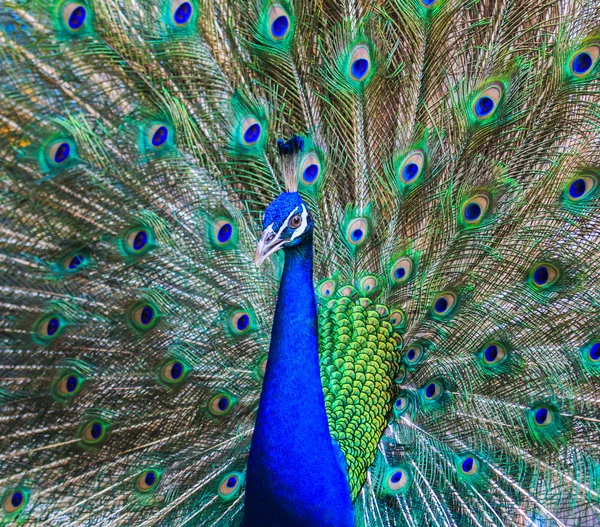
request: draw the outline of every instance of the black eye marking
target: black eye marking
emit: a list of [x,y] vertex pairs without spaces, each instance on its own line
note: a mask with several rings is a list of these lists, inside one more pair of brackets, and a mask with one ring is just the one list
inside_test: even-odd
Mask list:
[[300,226],[302,221],[301,216],[300,214],[297,214],[293,216],[292,217],[289,221],[289,227],[296,228]]

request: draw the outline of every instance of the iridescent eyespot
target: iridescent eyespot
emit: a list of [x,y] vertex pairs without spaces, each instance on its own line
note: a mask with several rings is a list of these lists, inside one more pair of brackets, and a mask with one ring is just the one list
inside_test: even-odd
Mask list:
[[74,273],[82,269],[89,261],[88,256],[84,253],[76,253],[67,257],[62,260],[62,267],[66,272],[70,273]]
[[413,263],[411,258],[404,256],[396,260],[391,270],[391,280],[393,284],[400,284],[405,282],[411,277],[412,273]]
[[360,82],[366,79],[370,71],[371,66],[370,59],[370,54],[368,49],[365,45],[360,45],[355,48],[350,57],[348,73],[351,79],[355,81]]
[[348,225],[346,231],[346,237],[348,242],[353,246],[358,246],[365,242],[367,238],[369,233],[368,228],[368,224],[366,220],[362,218],[356,218],[351,221]]
[[241,127],[241,131],[242,141],[244,145],[248,146],[252,146],[257,145],[261,137],[262,132],[261,127],[259,123],[254,117],[249,117],[244,120]]
[[191,20],[193,15],[194,8],[190,1],[186,0],[171,0],[171,18],[172,22],[175,27],[180,28],[187,26]]
[[64,399],[72,397],[76,395],[80,390],[82,383],[82,381],[79,376],[73,373],[68,373],[61,378],[56,384],[55,391],[56,395]]
[[491,342],[484,347],[481,357],[485,365],[489,365],[488,366],[500,363],[505,359],[507,355],[505,350],[503,346],[496,342]]
[[210,413],[215,416],[219,417],[225,415],[230,412],[233,405],[233,401],[229,395],[222,393],[217,395],[210,400],[208,408]]
[[243,478],[241,474],[236,472],[232,472],[224,476],[221,480],[219,484],[218,491],[220,497],[226,500],[231,499],[237,494],[240,489]]
[[306,155],[302,161],[300,171],[300,179],[302,183],[306,186],[311,186],[315,184],[319,177],[321,173],[321,163],[318,157],[315,153],[311,153]]
[[252,318],[249,312],[245,311],[237,311],[230,317],[229,325],[234,334],[241,335],[247,333],[251,329],[252,325]]
[[74,146],[70,142],[63,140],[57,140],[48,145],[46,152],[46,157],[50,165],[57,167],[64,165],[73,156],[74,150]]
[[545,406],[540,406],[532,409],[533,415],[533,420],[535,425],[539,427],[544,427],[548,426],[553,423],[554,418],[553,411],[549,408]]
[[479,223],[484,218],[489,206],[489,199],[484,195],[476,195],[464,203],[462,210],[462,218],[467,224],[472,225]]
[[441,385],[438,381],[431,381],[425,385],[423,389],[423,396],[425,400],[430,401],[434,401],[440,398],[443,393],[443,389]]
[[106,424],[100,421],[92,421],[83,427],[81,435],[81,439],[84,443],[89,444],[96,444],[102,441],[105,437],[107,428]]
[[78,2],[67,2],[62,8],[62,20],[67,30],[72,34],[79,33],[87,25],[88,13],[88,7],[82,3]]
[[143,254],[149,250],[151,246],[151,242],[152,238],[150,230],[144,228],[140,229],[139,228],[131,231],[125,236],[125,248],[128,253],[134,255],[139,255]]
[[396,468],[388,472],[386,479],[387,490],[396,493],[406,488],[410,481],[409,474],[407,470],[403,468]]
[[160,474],[155,470],[150,469],[146,471],[139,475],[137,479],[136,485],[138,490],[143,493],[154,491],[158,486],[160,479]]
[[542,263],[537,265],[532,269],[531,276],[531,280],[534,286],[541,289],[546,288],[557,282],[560,277],[560,271],[554,266],[547,263]]
[[471,456],[467,456],[460,461],[459,466],[460,472],[464,475],[468,476],[472,476],[478,473],[479,469],[479,462],[476,458]]
[[433,313],[438,316],[445,316],[451,313],[455,305],[456,301],[456,297],[454,293],[450,292],[444,292],[435,297],[432,307]]
[[503,86],[499,83],[493,83],[476,98],[473,104],[472,110],[475,118],[479,120],[484,120],[490,118],[496,111],[503,93]]
[[169,140],[170,133],[169,129],[166,125],[159,123],[155,123],[148,128],[147,137],[148,144],[151,149],[156,151],[161,149],[166,146]]
[[319,295],[323,298],[330,298],[336,291],[337,285],[334,280],[326,280],[318,286],[318,291]]
[[416,343],[409,347],[405,353],[405,358],[406,362],[410,365],[417,364],[421,359],[423,355],[423,350],[420,344]]
[[574,55],[570,63],[570,69],[572,74],[576,77],[580,78],[586,76],[594,67],[600,54],[600,46],[594,45],[581,50]]
[[398,172],[398,177],[403,184],[408,185],[415,183],[423,171],[425,164],[425,153],[421,150],[413,150],[407,154],[403,162],[400,166]]
[[47,315],[37,324],[35,332],[38,338],[45,341],[51,340],[59,336],[63,328],[64,324],[62,318],[56,314]]
[[351,297],[357,294],[357,290],[352,286],[343,286],[339,291],[339,295],[343,297]]
[[597,343],[592,344],[589,350],[588,354],[589,358],[592,362],[596,362],[600,361],[600,342],[595,342]]
[[216,246],[221,248],[229,246],[233,242],[235,238],[236,233],[233,222],[229,219],[221,218],[216,221],[213,226],[212,231],[212,237],[213,241]]
[[405,413],[408,408],[409,402],[409,398],[405,395],[400,395],[394,403],[393,409],[395,416],[399,417]]
[[273,40],[280,41],[286,38],[290,30],[290,18],[284,9],[280,5],[276,5],[271,8],[268,19],[269,27],[269,34]]
[[403,312],[399,310],[395,310],[390,313],[389,318],[390,324],[395,328],[401,327],[404,322],[405,318],[405,317]]
[[422,6],[428,9],[433,7],[437,4],[439,0],[420,0]]
[[379,283],[377,277],[373,276],[367,276],[362,278],[361,278],[358,284],[358,287],[361,293],[367,295],[371,294],[378,289]]
[[183,381],[187,373],[187,369],[186,365],[182,362],[178,360],[173,360],[165,364],[161,369],[161,379],[170,384],[177,384]]
[[567,198],[571,201],[578,201],[590,196],[592,192],[596,190],[598,183],[597,177],[590,174],[586,175],[580,175],[570,181],[567,187]]
[[9,490],[5,495],[3,503],[3,510],[7,513],[11,515],[20,511],[23,510],[27,503],[28,499],[27,493],[22,490],[16,489],[18,490]]
[[143,303],[136,305],[132,312],[132,320],[135,326],[139,329],[143,330],[147,330],[153,327],[157,321],[157,312],[156,308],[152,305],[148,303]]

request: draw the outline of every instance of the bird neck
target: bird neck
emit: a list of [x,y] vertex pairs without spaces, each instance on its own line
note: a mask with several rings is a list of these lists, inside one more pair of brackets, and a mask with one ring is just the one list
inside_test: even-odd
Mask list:
[[268,360],[248,464],[246,491],[245,525],[353,525],[353,517],[349,486],[344,468],[340,462],[341,452],[332,443],[327,418],[320,375],[318,347],[317,306],[313,282],[313,256],[312,237],[300,244],[285,250],[285,262],[274,319]]

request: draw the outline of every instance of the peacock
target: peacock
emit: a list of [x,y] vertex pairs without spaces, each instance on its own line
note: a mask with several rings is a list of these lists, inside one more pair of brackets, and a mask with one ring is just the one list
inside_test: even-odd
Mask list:
[[0,525],[34,526],[453,527],[592,527],[600,524],[600,6],[597,0],[2,0],[0,10]]

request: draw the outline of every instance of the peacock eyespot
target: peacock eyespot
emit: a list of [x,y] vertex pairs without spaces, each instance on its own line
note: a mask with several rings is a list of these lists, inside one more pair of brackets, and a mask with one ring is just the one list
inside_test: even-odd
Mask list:
[[476,458],[471,456],[467,456],[461,460],[460,465],[459,463],[460,472],[464,475],[468,476],[472,476],[476,475],[479,471],[479,462]]
[[252,117],[248,117],[243,121],[241,128],[242,141],[245,146],[253,146],[258,144],[260,140],[262,132],[261,127],[259,123],[256,119]]
[[439,399],[443,393],[443,389],[441,385],[438,381],[431,381],[424,386],[423,392],[423,396],[426,401],[435,401]]
[[496,342],[491,342],[484,347],[483,352],[481,356],[485,366],[489,366],[497,364],[501,362],[505,359],[507,355],[506,351],[502,345]]
[[484,218],[489,206],[489,199],[484,195],[477,195],[465,202],[462,209],[462,215],[464,222],[471,226],[477,224]]
[[395,328],[402,326],[405,317],[403,312],[398,310],[395,310],[390,313],[389,318],[390,324]]
[[423,349],[420,344],[416,343],[409,347],[405,354],[405,360],[409,365],[413,365],[419,363],[422,358],[424,354]]
[[545,406],[541,406],[533,409],[533,416],[534,424],[539,427],[546,427],[550,425],[554,421],[553,411],[549,408]]
[[439,1],[440,0],[420,0],[422,6],[426,8],[427,9],[434,7]]
[[358,284],[360,292],[363,294],[368,295],[372,293],[378,289],[379,283],[377,277],[373,276],[368,276],[361,278]]
[[178,28],[182,28],[188,25],[192,18],[194,10],[193,5],[187,0],[172,0],[171,5],[171,19],[174,26]]
[[12,515],[19,512],[24,509],[27,503],[27,493],[21,490],[9,490],[5,495],[3,503],[3,508],[6,513]]
[[326,299],[331,297],[336,291],[337,286],[335,281],[331,280],[326,280],[318,286],[318,292],[321,297]]
[[61,317],[56,314],[49,314],[42,318],[40,322],[36,326],[35,332],[37,337],[43,341],[49,341],[58,337],[62,331],[64,323]]
[[70,142],[63,140],[58,140],[51,143],[48,146],[46,150],[46,157],[49,164],[55,167],[59,167],[64,165],[72,158],[73,154],[74,148]]
[[592,175],[580,175],[570,181],[567,187],[567,198],[571,201],[577,202],[591,196],[593,192],[597,189],[598,182],[596,177]]
[[269,23],[269,33],[272,39],[278,41],[284,40],[290,31],[290,21],[289,16],[283,8],[279,5],[276,5],[271,8],[268,19]]
[[147,470],[141,474],[137,479],[136,484],[138,490],[143,493],[153,492],[158,486],[160,479],[160,474],[155,470]]
[[596,362],[600,361],[600,342],[595,342],[589,349],[589,350],[588,354],[589,358],[592,362]]
[[410,481],[408,471],[402,468],[396,468],[388,472],[386,479],[386,484],[387,490],[396,493],[405,489],[408,485]]
[[144,302],[135,306],[132,311],[131,318],[133,323],[136,328],[144,331],[153,328],[158,319],[157,310],[154,305]]
[[434,298],[432,310],[434,314],[441,317],[449,315],[453,310],[455,306],[456,302],[456,297],[454,293],[449,292],[445,292]]
[[92,421],[83,427],[81,435],[81,440],[85,443],[91,445],[100,443],[106,436],[107,426],[106,424],[100,421]]
[[170,136],[170,132],[169,128],[165,125],[160,123],[155,123],[148,128],[147,135],[148,146],[149,146],[151,150],[158,151],[164,148],[169,142]]
[[88,261],[87,255],[83,253],[77,253],[72,255],[71,255],[62,260],[62,266],[65,271],[69,273],[74,273],[82,269]]
[[208,408],[210,413],[214,416],[219,417],[223,416],[227,414],[231,411],[233,404],[232,398],[227,394],[222,393],[215,396],[210,400]]
[[358,246],[365,242],[367,238],[368,234],[368,224],[366,220],[361,218],[356,218],[349,223],[346,232],[347,241],[349,242],[351,246]]
[[128,233],[125,237],[124,244],[126,252],[132,255],[141,255],[146,253],[151,247],[152,237],[151,230],[144,228],[137,228],[128,232]]
[[172,385],[181,383],[184,380],[187,373],[187,369],[186,365],[182,362],[178,360],[173,360],[165,364],[161,369],[161,376],[162,380]]
[[499,83],[493,83],[476,98],[473,104],[473,108],[472,109],[474,117],[478,120],[485,120],[490,118],[496,111],[503,94],[503,86]]
[[236,472],[231,472],[233,473],[226,474],[221,480],[218,487],[218,493],[221,498],[227,500],[231,499],[236,496],[240,489],[243,478],[242,475]]
[[556,283],[560,277],[559,270],[553,265],[546,263],[535,265],[531,273],[531,280],[534,286],[540,289],[546,288]]
[[212,238],[213,242],[217,247],[222,248],[230,246],[235,239],[236,231],[233,223],[230,219],[220,218],[213,224],[212,233]]
[[55,386],[56,395],[64,399],[70,398],[75,396],[80,390],[82,385],[82,381],[79,376],[73,373],[68,373],[58,380]]
[[412,259],[408,257],[403,256],[396,260],[392,267],[391,274],[391,278],[392,284],[401,284],[405,282],[410,279],[412,275],[413,265]]
[[600,47],[595,44],[577,52],[571,59],[570,66],[571,73],[576,77],[580,78],[584,77],[590,73],[594,67],[600,54]]
[[238,311],[233,314],[230,319],[230,327],[234,334],[238,335],[242,335],[246,333],[251,329],[252,321],[251,317],[249,312],[245,311]]
[[73,34],[79,33],[86,27],[88,19],[88,10],[87,6],[80,2],[66,2],[62,8],[62,20],[67,31]]
[[404,414],[408,408],[409,400],[407,396],[405,395],[400,395],[396,400],[394,403],[394,407],[393,408],[395,415],[399,417],[400,416]]
[[306,155],[302,161],[300,171],[300,179],[304,185],[311,186],[315,184],[319,177],[321,173],[321,163],[319,157],[315,153],[311,153]]
[[407,154],[398,171],[398,176],[401,182],[405,185],[410,185],[416,182],[422,174],[425,164],[425,153],[421,150],[413,150]]
[[368,48],[363,45],[359,45],[353,51],[350,58],[349,75],[352,80],[359,82],[364,81],[367,77],[371,69],[370,54]]

